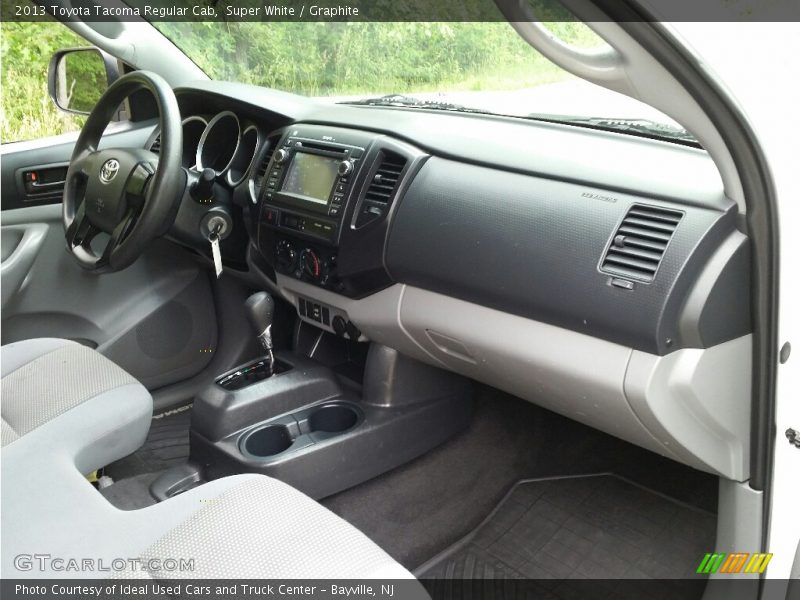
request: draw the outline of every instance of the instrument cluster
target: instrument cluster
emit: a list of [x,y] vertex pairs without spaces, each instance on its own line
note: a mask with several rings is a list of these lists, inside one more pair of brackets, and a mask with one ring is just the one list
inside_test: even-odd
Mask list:
[[[235,188],[244,182],[253,165],[262,142],[263,137],[258,127],[253,123],[242,121],[233,111],[223,111],[208,118],[202,115],[187,116],[182,122],[183,132],[183,168],[201,172],[205,169],[213,169],[217,180],[222,181]],[[154,153],[159,153],[161,144],[160,133],[157,129],[147,144],[147,148]]]

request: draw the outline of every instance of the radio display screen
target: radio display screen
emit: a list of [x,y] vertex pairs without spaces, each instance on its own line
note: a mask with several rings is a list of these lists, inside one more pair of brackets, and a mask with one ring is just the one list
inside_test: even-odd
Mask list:
[[332,191],[337,175],[339,160],[332,158],[301,152],[296,152],[290,165],[281,192],[302,196],[305,200],[319,204],[326,205]]

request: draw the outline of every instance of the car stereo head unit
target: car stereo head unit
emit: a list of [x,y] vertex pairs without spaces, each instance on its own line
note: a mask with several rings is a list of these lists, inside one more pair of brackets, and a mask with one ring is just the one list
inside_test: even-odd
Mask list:
[[326,206],[330,203],[341,163],[340,159],[307,152],[299,151],[293,155],[281,188],[281,192],[298,200]]
[[352,177],[364,148],[315,139],[288,136],[280,149],[275,152],[265,191],[264,201],[268,204],[298,210],[302,213],[309,213],[328,216],[338,222],[344,209],[345,200],[349,195]]

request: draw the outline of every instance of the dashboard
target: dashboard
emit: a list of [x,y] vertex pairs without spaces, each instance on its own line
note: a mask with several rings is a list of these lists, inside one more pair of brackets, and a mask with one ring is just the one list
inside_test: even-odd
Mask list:
[[[184,120],[184,166],[194,173],[213,168],[219,189],[213,206],[182,208],[201,220],[205,210],[220,210],[230,218],[229,237],[223,241],[223,261],[231,273],[287,299],[303,321],[341,336],[388,345],[419,360],[480,380],[687,464],[740,480],[747,476],[750,357],[749,242],[740,229],[736,204],[726,197],[714,164],[702,149],[621,134],[511,118],[336,105],[240,84],[202,82],[176,91]],[[735,411],[710,410],[722,393]]]
[[[707,347],[750,331],[747,293],[748,243],[738,231],[736,205],[725,197],[710,160],[701,149],[617,134],[514,119],[495,119],[334,106],[317,106],[330,121],[340,107],[359,117],[346,123],[292,122],[292,117],[245,105],[240,96],[225,99],[195,91],[178,91],[184,117],[184,166],[195,172],[212,169],[220,185],[217,195],[231,212],[231,232],[240,233],[239,245],[223,247],[224,257],[236,269],[261,271],[275,284],[281,275],[348,299],[362,299],[399,282],[662,355],[686,347]],[[459,143],[459,154],[429,146],[428,123],[440,128],[451,120],[455,126],[442,139]],[[420,121],[413,132],[400,121],[391,133],[375,130],[374,115]],[[559,172],[546,172],[547,164],[573,143],[573,155],[558,162]],[[728,255],[713,262],[715,272],[702,275],[725,240]],[[534,148],[520,141],[524,135],[555,143]],[[702,302],[687,302],[698,285],[707,286]],[[265,91],[279,109],[288,95]],[[641,184],[637,178],[660,166],[657,176]],[[157,152],[160,137],[155,131],[148,145]],[[486,150],[478,163],[472,153],[483,145]],[[331,317],[315,322],[333,331]],[[486,162],[501,157],[503,168]],[[498,143],[503,143],[503,153],[492,153]],[[633,169],[619,169],[629,159]],[[617,152],[620,162],[607,160]],[[564,166],[577,166],[567,175]],[[603,154],[593,152],[602,143]]]

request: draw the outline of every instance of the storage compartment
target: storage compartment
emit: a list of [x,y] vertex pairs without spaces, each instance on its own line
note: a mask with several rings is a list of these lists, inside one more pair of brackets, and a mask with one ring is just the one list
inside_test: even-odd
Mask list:
[[352,428],[358,423],[359,415],[353,407],[343,404],[327,404],[318,408],[308,416],[308,421],[309,429],[313,432],[340,433],[345,432]]
[[280,453],[290,448],[294,440],[291,435],[287,426],[280,424],[272,424],[253,431],[245,436],[242,442],[242,448],[244,452],[256,457],[269,457]]

